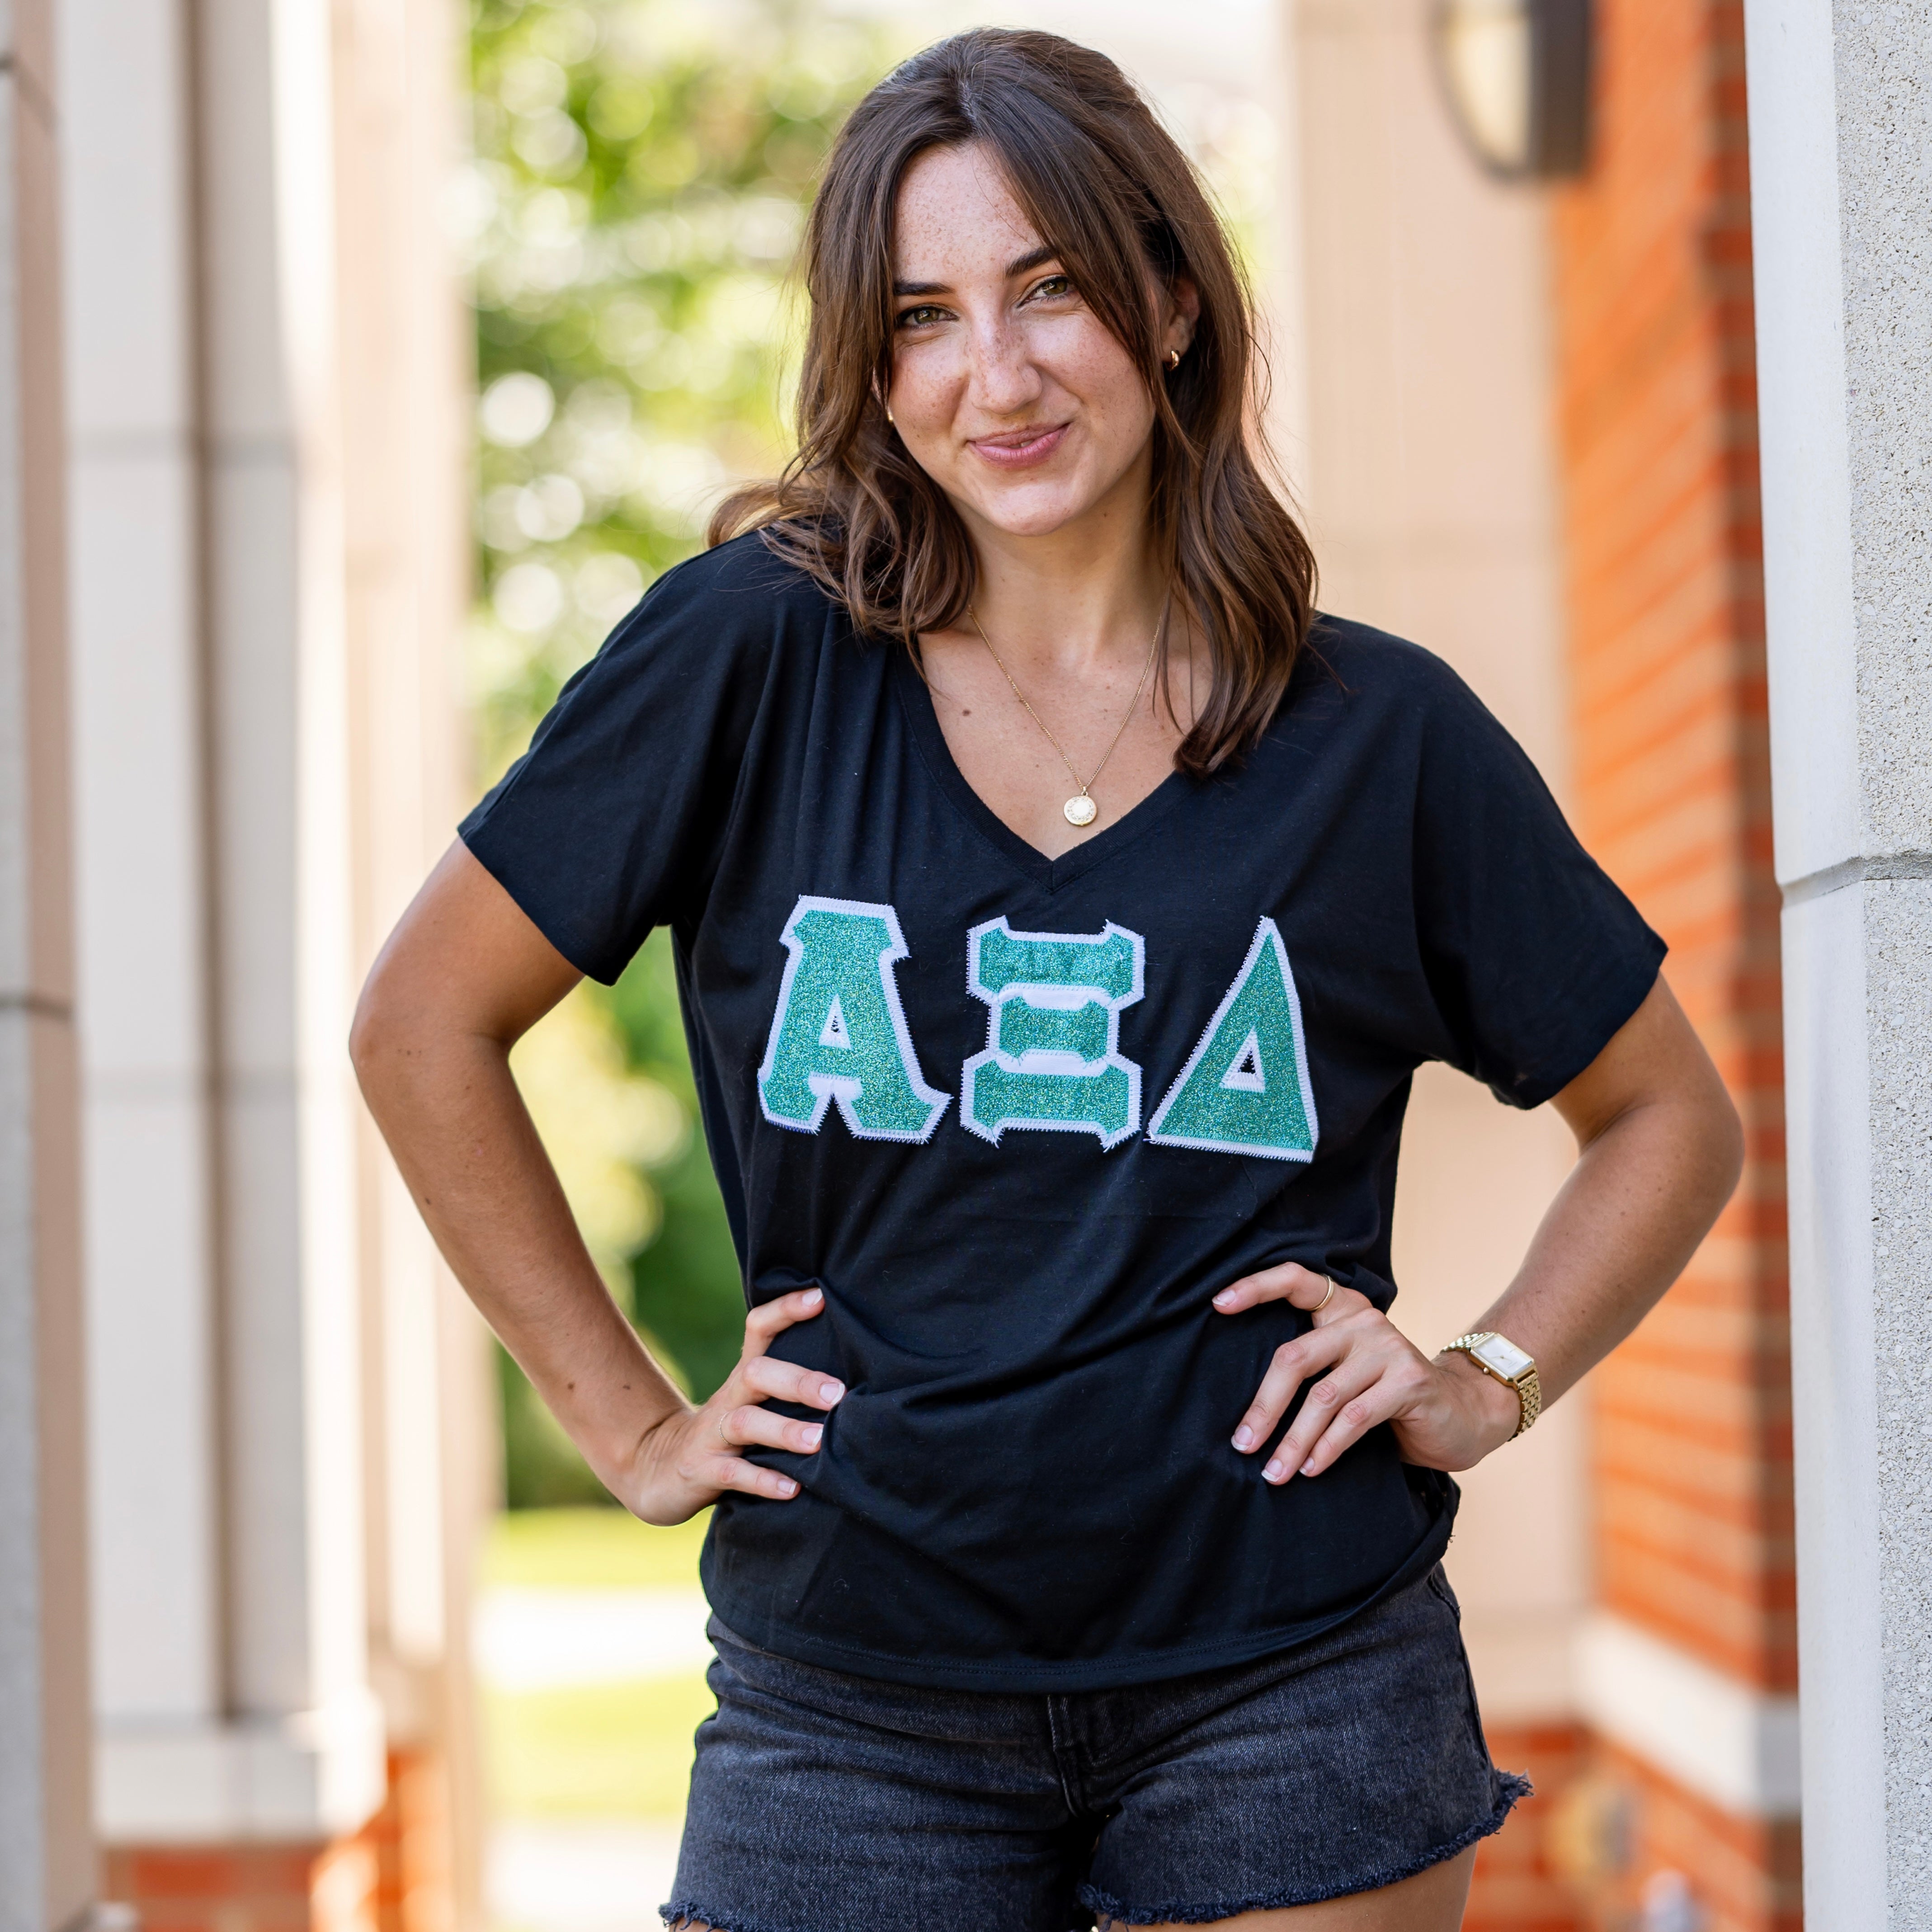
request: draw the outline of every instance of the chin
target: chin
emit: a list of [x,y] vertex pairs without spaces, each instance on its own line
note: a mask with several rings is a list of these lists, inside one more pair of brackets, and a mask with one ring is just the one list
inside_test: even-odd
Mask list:
[[1005,536],[1019,538],[1049,537],[1095,508],[1098,500],[1092,491],[1062,487],[1021,487],[983,496],[974,506],[982,520]]

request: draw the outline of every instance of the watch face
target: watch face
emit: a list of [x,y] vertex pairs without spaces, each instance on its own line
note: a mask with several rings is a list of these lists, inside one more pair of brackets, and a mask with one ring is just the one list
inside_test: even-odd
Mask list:
[[1532,1357],[1500,1335],[1493,1334],[1474,1346],[1471,1352],[1484,1364],[1506,1380],[1514,1382],[1534,1366]]

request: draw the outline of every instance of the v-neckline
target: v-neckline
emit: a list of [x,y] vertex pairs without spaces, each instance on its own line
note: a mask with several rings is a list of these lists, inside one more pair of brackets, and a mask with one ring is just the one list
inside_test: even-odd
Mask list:
[[1012,830],[986,802],[962,772],[938,721],[929,688],[903,645],[892,645],[894,676],[904,712],[922,758],[940,790],[975,830],[1010,861],[1050,892],[1057,891],[1138,840],[1191,789],[1192,780],[1178,769],[1172,772],[1113,824],[1053,859]]

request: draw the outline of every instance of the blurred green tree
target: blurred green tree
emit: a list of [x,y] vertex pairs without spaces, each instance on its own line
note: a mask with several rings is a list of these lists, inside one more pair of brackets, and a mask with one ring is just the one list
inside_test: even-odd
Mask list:
[[[483,775],[493,779],[521,749],[560,686],[660,572],[698,548],[710,506],[733,479],[776,469],[784,459],[794,331],[785,290],[810,187],[839,118],[889,63],[878,33],[786,0],[472,0],[473,157],[457,210],[475,274],[479,386],[476,526],[481,596],[469,644],[470,691]],[[619,1036],[628,1072],[684,1108],[686,1132],[659,1136],[638,1168],[658,1209],[639,1246],[620,1258],[637,1322],[694,1395],[709,1394],[735,1360],[743,1316],[740,1270],[700,1134],[666,937],[656,935],[613,991],[592,988],[593,1005]],[[603,1500],[603,1492],[506,1355],[500,1360],[511,1506]]]

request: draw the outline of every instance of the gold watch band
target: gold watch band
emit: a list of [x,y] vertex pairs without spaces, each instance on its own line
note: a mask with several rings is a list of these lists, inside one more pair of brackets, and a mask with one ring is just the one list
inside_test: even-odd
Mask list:
[[1442,1353],[1463,1352],[1481,1372],[1514,1390],[1519,1398],[1520,1414],[1518,1426],[1510,1439],[1521,1436],[1532,1427],[1540,1414],[1541,1400],[1538,1372],[1534,1362],[1522,1376],[1513,1380],[1500,1374],[1474,1352],[1477,1346],[1495,1336],[1497,1331],[1473,1331],[1457,1337],[1443,1348]]

